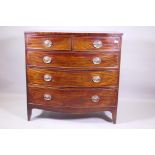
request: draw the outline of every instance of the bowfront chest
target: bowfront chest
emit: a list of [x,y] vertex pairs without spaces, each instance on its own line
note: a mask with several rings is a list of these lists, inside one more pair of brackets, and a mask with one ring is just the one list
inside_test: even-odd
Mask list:
[[120,60],[122,36],[122,33],[76,33],[42,32],[26,32],[25,35],[26,59],[27,99],[27,110],[28,120],[30,120],[33,108],[48,110],[59,112],[77,114],[105,111],[110,111],[112,114],[112,119],[113,123],[116,123],[117,106],[119,82]]

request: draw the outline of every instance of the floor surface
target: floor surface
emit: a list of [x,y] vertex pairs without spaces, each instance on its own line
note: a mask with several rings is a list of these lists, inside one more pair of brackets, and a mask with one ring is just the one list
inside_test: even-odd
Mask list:
[[35,128],[40,129],[45,128],[68,129],[96,129],[115,128],[113,129],[120,128],[155,128],[155,101],[144,100],[120,99],[119,100],[118,112],[117,117],[117,124],[113,124],[110,122],[111,114],[110,112],[92,113],[94,114],[76,116],[70,115],[66,115],[58,113],[54,113],[49,111],[45,111],[34,109],[32,114],[32,118],[30,122],[27,121],[26,101],[26,97],[25,95],[13,94],[0,94],[0,128],[4,128],[4,129],[8,128],[12,129],[16,128],[20,128],[24,129],[27,128]]

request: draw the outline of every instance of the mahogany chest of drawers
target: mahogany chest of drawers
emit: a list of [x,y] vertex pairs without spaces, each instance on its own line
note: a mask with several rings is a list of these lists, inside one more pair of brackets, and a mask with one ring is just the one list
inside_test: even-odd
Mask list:
[[120,62],[122,35],[121,33],[76,33],[42,32],[25,32],[26,63],[27,95],[27,110],[28,120],[30,120],[33,108],[49,110],[56,112],[60,112],[76,114],[104,111],[110,111],[112,114],[112,119],[113,123],[116,123],[117,106],[119,82]]

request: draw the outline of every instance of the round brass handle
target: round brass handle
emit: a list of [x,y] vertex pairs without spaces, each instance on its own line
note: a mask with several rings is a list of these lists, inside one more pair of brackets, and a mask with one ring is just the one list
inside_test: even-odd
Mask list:
[[100,101],[100,97],[97,95],[95,95],[91,97],[92,102],[96,103]]
[[93,64],[100,64],[102,60],[101,59],[100,57],[94,57],[92,61],[93,61]]
[[52,46],[52,44],[53,44],[51,40],[44,40],[43,42],[44,46],[48,48]]
[[96,40],[93,42],[93,46],[96,48],[100,48],[104,45],[103,44],[101,40]]
[[52,76],[48,74],[45,74],[44,77],[44,81],[51,81],[52,80]]
[[101,77],[97,75],[98,76],[93,76],[93,79],[92,77],[93,82],[97,83],[101,82]]
[[52,62],[52,58],[48,56],[44,56],[43,58],[43,62],[47,64],[51,63]]
[[43,98],[44,96],[44,100],[48,101],[52,99],[52,96],[49,94],[44,94]]

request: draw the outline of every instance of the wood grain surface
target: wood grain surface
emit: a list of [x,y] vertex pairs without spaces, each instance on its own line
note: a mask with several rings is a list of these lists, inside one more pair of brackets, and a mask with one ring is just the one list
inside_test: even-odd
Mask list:
[[[104,53],[70,53],[56,52],[38,51],[28,51],[27,54],[27,65],[31,66],[46,67],[52,67],[75,68],[77,67],[83,69],[85,68],[87,70],[88,67],[95,68],[114,68],[118,68],[119,60],[119,52],[107,53],[108,52]],[[43,60],[44,56],[47,56],[51,58],[52,59],[51,63],[46,64]],[[93,60],[96,56],[97,57],[101,59],[101,63],[99,64],[95,64],[94,65]]]
[[[113,86],[117,86],[118,84],[118,72],[117,70],[99,71],[84,71],[66,70],[67,71],[59,70],[40,69],[36,68],[29,68],[27,69],[28,73],[28,83],[31,84],[43,85],[47,86],[58,87],[96,87]],[[101,82],[96,83],[91,79],[95,76],[100,76],[101,78]],[[44,81],[44,75],[46,74],[52,76],[52,80],[50,81]]]
[[[122,33],[96,33],[88,32],[84,33],[78,32],[79,33],[65,32],[25,32],[25,40],[26,62],[26,69],[27,91],[27,112],[28,120],[30,120],[33,108],[35,108],[47,110],[51,110],[57,112],[64,112],[74,114],[88,113],[93,112],[106,111],[110,111],[112,114],[112,119],[113,123],[116,123],[117,110],[118,98],[119,78],[120,66],[121,46],[122,42]],[[93,44],[95,40],[100,40],[102,43],[102,47],[96,49]],[[43,60],[44,56],[48,56],[52,59],[51,63],[46,64]],[[101,58],[101,64],[94,64],[92,60],[96,57]],[[47,47],[43,44],[45,40],[49,40],[53,43],[51,47]],[[93,102],[91,97],[96,94],[100,98],[99,102]],[[44,94],[50,94],[53,98],[49,101],[44,100]],[[53,79],[50,81],[44,81],[44,75],[49,74]],[[92,80],[94,76],[98,76],[101,78],[101,82],[96,83]]]
[[[40,88],[36,87],[30,87],[28,88],[29,96],[29,103],[38,105],[40,104],[45,106],[62,107],[75,107],[80,108],[99,107],[116,106],[117,90],[118,89],[102,89],[98,88],[94,89],[81,89],[77,88],[71,89],[65,88],[67,89],[56,89],[44,87]],[[100,99],[99,102],[93,102],[91,98],[94,95],[98,95]],[[44,100],[44,94],[50,94],[52,97],[52,99],[48,101]]]
[[[100,37],[97,36],[93,37],[73,37],[72,46],[73,46],[73,50],[76,51],[115,51],[120,50],[120,37]],[[95,48],[93,44],[93,43],[95,40],[99,40],[103,43],[102,47],[98,48]],[[114,43],[115,40],[119,41],[117,42],[119,43]]]
[[[71,37],[67,36],[44,36],[40,37],[36,36],[28,36],[30,37],[26,37],[27,44],[26,45],[28,49],[42,49],[50,51],[51,50],[71,50]],[[50,40],[52,42],[52,46],[50,47],[46,47],[43,42],[46,40]]]

